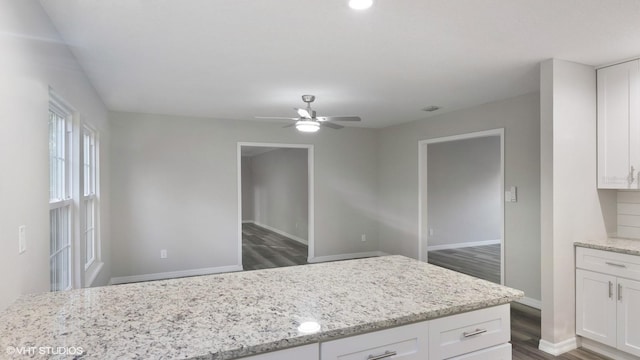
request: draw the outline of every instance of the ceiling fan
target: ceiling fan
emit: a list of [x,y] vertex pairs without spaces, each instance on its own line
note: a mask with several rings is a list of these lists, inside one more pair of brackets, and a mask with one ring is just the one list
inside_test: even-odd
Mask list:
[[311,108],[311,104],[315,99],[315,95],[302,95],[302,100],[307,104],[306,108],[294,108],[300,117],[255,117],[261,119],[283,119],[296,121],[292,124],[286,125],[285,127],[295,126],[298,131],[305,132],[317,132],[321,126],[336,129],[342,129],[344,126],[334,123],[334,121],[361,121],[361,118],[357,116],[317,116],[316,111]]

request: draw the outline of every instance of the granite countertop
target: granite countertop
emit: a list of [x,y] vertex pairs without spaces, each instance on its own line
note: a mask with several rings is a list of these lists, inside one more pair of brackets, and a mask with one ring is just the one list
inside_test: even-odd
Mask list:
[[573,243],[576,246],[590,248],[621,253],[633,255],[640,255],[640,240],[629,239],[621,238],[610,237],[602,239],[594,240],[587,240]]
[[[23,296],[0,314],[0,358],[25,358],[24,355],[10,354],[10,349],[25,347],[82,347],[85,359],[229,359],[347,336],[507,303],[522,297],[522,292],[401,256],[385,256],[373,258],[149,282]],[[314,334],[303,334],[296,329],[305,321],[317,321],[322,328]],[[35,358],[68,359],[69,355],[36,355]]]

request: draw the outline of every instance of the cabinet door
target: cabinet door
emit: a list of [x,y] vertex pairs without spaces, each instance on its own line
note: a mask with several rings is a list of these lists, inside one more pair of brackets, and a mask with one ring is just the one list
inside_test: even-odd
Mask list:
[[640,282],[619,278],[617,290],[618,292],[618,334],[617,345],[618,349],[635,355],[640,357]]
[[629,77],[630,75],[629,86],[630,91],[629,100],[629,146],[630,166],[633,166],[634,170],[634,189],[640,188],[640,179],[637,178],[640,176],[640,60],[632,61],[629,67]]
[[631,75],[637,67],[637,62],[629,62],[597,70],[597,105],[598,153],[598,188],[624,189],[633,187],[638,182],[630,183],[629,177],[631,169],[630,157],[630,83]]
[[477,351],[457,357],[448,359],[449,360],[512,360],[512,348],[510,343],[502,344],[503,345],[495,346],[490,348]]
[[576,333],[582,336],[605,344],[614,347],[616,346],[616,285],[616,277],[578,269],[576,271]]

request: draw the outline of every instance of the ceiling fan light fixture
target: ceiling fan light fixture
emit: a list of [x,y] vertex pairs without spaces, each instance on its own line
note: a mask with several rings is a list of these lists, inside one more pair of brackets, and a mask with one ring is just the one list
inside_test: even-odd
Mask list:
[[300,120],[296,122],[295,126],[298,131],[312,133],[319,131],[320,125],[317,121],[309,120]]
[[370,8],[373,4],[373,0],[349,0],[348,5],[353,9],[358,10],[362,10]]

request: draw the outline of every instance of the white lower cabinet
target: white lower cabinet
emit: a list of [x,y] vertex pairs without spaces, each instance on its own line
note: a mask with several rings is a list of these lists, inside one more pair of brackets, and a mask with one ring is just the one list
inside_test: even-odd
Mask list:
[[512,348],[510,343],[504,344],[466,354],[453,358],[448,359],[450,360],[512,360]]
[[422,322],[345,338],[326,342],[321,344],[321,360],[380,360],[387,359],[418,360],[426,360],[428,355],[427,346],[428,326],[428,322]]
[[[510,339],[510,309],[508,304],[500,306],[488,308],[432,320],[429,325],[429,359],[447,359],[503,344],[508,343]],[[476,359],[476,357],[466,357],[470,359]],[[477,357],[481,359],[485,357]]]
[[510,329],[510,304],[504,304],[499,306],[473,311],[432,320],[369,333],[321,343],[320,348],[321,360],[382,360],[387,359],[394,360],[398,359],[407,360],[443,360],[447,359],[466,360],[511,360]]
[[314,343],[316,344],[311,344],[273,352],[256,355],[244,358],[241,360],[319,360],[319,343]]
[[576,328],[576,333],[583,337],[636,356],[640,356],[640,282],[637,275],[640,264],[640,257],[592,249],[577,247],[576,252]]

